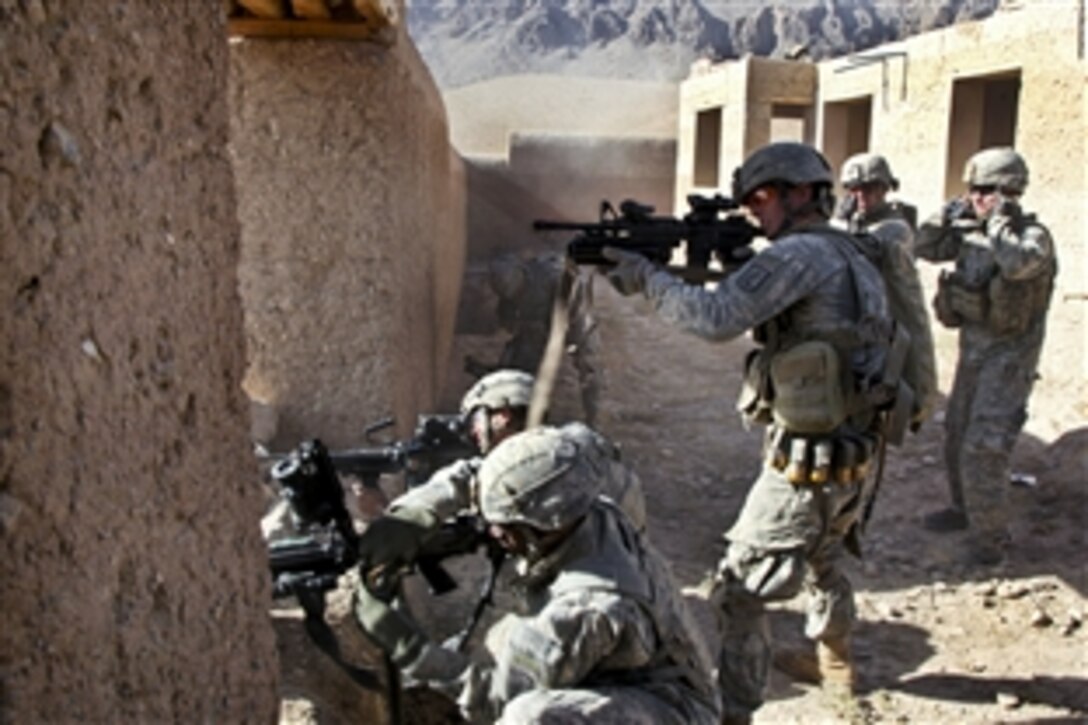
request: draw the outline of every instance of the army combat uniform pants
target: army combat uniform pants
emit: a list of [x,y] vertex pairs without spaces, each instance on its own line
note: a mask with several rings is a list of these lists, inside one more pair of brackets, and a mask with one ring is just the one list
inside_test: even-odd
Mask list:
[[805,589],[807,596],[805,635],[814,640],[833,640],[848,636],[855,614],[852,586],[839,567],[845,536],[859,517],[861,482],[792,485],[781,472],[766,463],[747,497],[737,521],[727,534],[727,548],[719,567],[712,599],[717,608],[720,634],[719,681],[726,716],[745,716],[761,706],[772,660],[771,641],[765,603],[789,600]]
[[967,512],[976,537],[981,545],[998,545],[1006,535],[1007,516],[1005,502],[1011,452],[1027,417],[1027,404],[1034,382],[1041,345],[1041,334],[995,340],[981,331],[965,329],[961,332],[960,355],[952,390],[947,404],[945,454],[948,480],[953,506]]

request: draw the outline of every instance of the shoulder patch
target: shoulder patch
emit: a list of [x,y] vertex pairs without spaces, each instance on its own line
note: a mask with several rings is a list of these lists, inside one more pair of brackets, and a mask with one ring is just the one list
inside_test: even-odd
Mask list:
[[739,289],[747,293],[753,293],[759,290],[774,274],[776,265],[767,264],[766,260],[752,260],[743,266],[737,274],[736,284]]

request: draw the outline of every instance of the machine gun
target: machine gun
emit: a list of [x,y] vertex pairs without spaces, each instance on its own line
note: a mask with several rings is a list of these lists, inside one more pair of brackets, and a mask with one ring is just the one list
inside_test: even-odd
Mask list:
[[686,260],[683,266],[666,268],[690,282],[702,282],[720,277],[708,268],[712,260],[718,261],[726,272],[736,269],[752,256],[751,242],[762,232],[739,211],[739,204],[719,194],[712,197],[692,194],[687,197],[690,211],[681,218],[653,215],[654,208],[630,199],[622,201],[618,213],[608,200],[601,201],[599,222],[587,223],[535,220],[532,227],[539,231],[573,231],[578,233],[567,245],[568,256],[578,265],[612,266],[612,262],[602,256],[603,247],[610,246],[639,253],[658,264],[668,265],[674,253],[683,243],[686,247]]

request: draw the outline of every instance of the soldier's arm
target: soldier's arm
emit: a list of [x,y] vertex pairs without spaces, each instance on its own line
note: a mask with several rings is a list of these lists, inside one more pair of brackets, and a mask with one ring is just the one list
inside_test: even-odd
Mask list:
[[387,509],[388,514],[433,526],[473,506],[472,486],[475,476],[479,469],[481,458],[470,458],[456,461],[436,471],[427,482],[422,485],[411,489],[394,500]]
[[913,251],[914,256],[930,261],[938,262],[954,260],[958,256],[960,248],[963,242],[962,230],[952,225],[947,218],[946,214],[942,211],[934,215],[921,224],[914,242]]
[[488,707],[495,714],[518,695],[531,689],[570,688],[578,685],[607,658],[610,668],[638,669],[651,662],[657,638],[651,621],[634,601],[609,592],[587,593],[583,591],[553,600],[536,616],[519,621],[512,629],[505,645],[498,653],[496,666],[490,673]]
[[987,234],[991,243],[995,259],[1003,277],[1015,281],[1031,279],[1051,269],[1054,252],[1053,241],[1047,229],[1030,219],[1014,214],[998,213],[994,214],[987,223]]
[[725,278],[714,291],[688,284],[661,269],[648,277],[645,293],[663,319],[683,329],[706,339],[720,341],[732,339],[783,311],[801,299],[825,280],[835,268],[828,265],[829,259],[839,259],[833,252],[824,248],[825,255],[816,254],[814,246],[800,242],[801,236],[776,243],[758,254],[735,273]]

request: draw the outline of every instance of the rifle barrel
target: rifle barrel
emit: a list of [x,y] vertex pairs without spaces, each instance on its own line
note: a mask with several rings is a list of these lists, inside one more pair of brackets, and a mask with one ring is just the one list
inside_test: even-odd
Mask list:
[[597,229],[608,228],[608,223],[603,224],[599,222],[572,222],[541,220],[534,220],[532,225],[534,230],[541,231],[553,231],[557,230],[570,231],[581,231],[585,232]]

